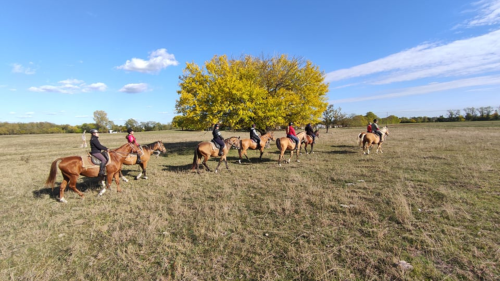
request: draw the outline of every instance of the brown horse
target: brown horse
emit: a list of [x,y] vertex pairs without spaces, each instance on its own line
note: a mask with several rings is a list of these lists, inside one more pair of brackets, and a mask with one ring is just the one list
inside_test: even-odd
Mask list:
[[[194,157],[193,162],[192,169],[196,168],[199,175],[199,162],[203,156],[203,163],[204,167],[209,171],[211,171],[209,167],[208,167],[206,163],[211,156],[214,157],[218,156],[219,151],[212,142],[200,142],[194,152]],[[231,137],[224,140],[225,145],[223,151],[223,153],[215,170],[216,174],[220,165],[222,161],[224,161],[228,170],[229,170],[226,157],[231,147],[235,147],[236,149],[240,149],[240,137]]]
[[[295,142],[287,137],[281,137],[276,140],[276,145],[277,147],[280,151],[280,155],[278,161],[279,166],[281,166],[281,161],[283,160],[285,151],[289,150],[291,151],[290,156],[290,157],[287,162],[286,160],[285,162],[289,163],[293,156],[293,152],[294,152],[296,146]],[[302,132],[296,135],[299,139],[299,145],[301,145],[305,140],[306,132]],[[297,155],[297,162],[300,162],[298,158],[298,152]]]
[[383,135],[382,136],[383,140],[381,141],[378,135],[379,134],[371,133],[365,133],[364,135],[360,134],[362,139],[361,140],[361,141],[363,145],[363,150],[364,154],[369,154],[371,146],[374,144],[378,144],[376,152],[377,154],[380,150],[380,153],[383,153],[381,148],[382,142],[387,138],[385,137],[389,135],[389,131],[387,126],[386,126],[379,130],[381,131]]
[[[305,142],[304,141],[305,147],[304,147],[306,154],[313,153],[313,147],[314,145],[312,136],[306,135]],[[314,135],[317,137],[315,138],[319,138],[319,130],[316,130],[314,133]],[[307,147],[309,143],[311,147],[310,152],[307,152]],[[301,145],[300,150],[301,152],[302,147]]]
[[[142,156],[141,153],[135,154],[131,154],[127,157],[123,163],[125,165],[134,165],[136,164],[140,166],[142,170],[134,179],[138,180],[144,172],[143,178],[146,179],[148,178],[146,172],[147,165],[149,160],[150,160],[151,156],[155,151],[166,152],[166,149],[162,141],[158,141],[156,142],[141,146],[142,150]],[[125,182],[129,182],[123,175],[120,169],[120,176]],[[138,155],[140,155],[141,163],[137,164],[137,159]]]
[[[251,162],[248,157],[246,152],[248,150],[246,149],[255,150],[257,149],[257,143],[255,142],[251,139],[242,139],[241,142],[240,146],[241,146],[238,151],[239,155],[239,163],[241,164],[242,155],[244,155],[249,162]],[[260,137],[261,143],[260,141],[261,147],[259,148],[260,152],[260,155],[259,160],[262,160],[262,156],[264,152],[265,145],[266,145],[268,141],[273,140],[274,140],[273,132],[271,131],[272,132],[268,132]]]
[[[76,183],[80,175],[87,177],[98,177],[99,169],[99,165],[95,165],[91,167],[84,167],[83,159],[82,156],[68,156],[70,157],[59,158],[54,161],[51,166],[49,175],[44,186],[53,188],[56,179],[57,167],[61,170],[63,180],[60,186],[60,194],[59,198],[60,202],[67,203],[67,202],[64,198],[64,192],[68,183],[70,188],[83,198],[85,195],[76,188]],[[117,187],[117,192],[121,192],[119,180],[119,172],[126,157],[131,153],[138,153],[138,148],[134,145],[127,143],[116,149],[109,151],[110,158],[108,163],[106,166],[107,178],[107,182],[105,185],[103,181],[103,189],[98,195],[102,195],[111,184],[114,176]],[[98,180],[103,180],[103,177]]]

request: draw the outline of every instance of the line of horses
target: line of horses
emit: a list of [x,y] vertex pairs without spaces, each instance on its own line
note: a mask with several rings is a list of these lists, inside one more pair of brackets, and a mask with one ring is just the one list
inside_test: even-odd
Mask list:
[[[141,169],[141,173],[135,179],[139,179],[143,173],[144,175],[143,179],[147,179],[147,166],[152,154],[157,151],[165,153],[166,149],[162,141],[158,141],[142,146],[140,151],[136,145],[128,143],[121,146],[119,148],[110,150],[109,156],[109,160],[106,166],[106,175],[99,179],[103,187],[98,196],[103,195],[110,187],[114,178],[117,186],[117,192],[121,192],[120,183],[120,178],[126,182],[129,182],[123,175],[121,171],[123,165],[133,165],[138,164]],[[262,160],[262,156],[265,148],[271,140],[276,141],[276,146],[280,152],[278,163],[280,167],[282,162],[289,163],[293,157],[294,152],[296,152],[296,161],[299,162],[299,155],[304,143],[306,154],[313,153],[314,143],[313,138],[304,132],[297,134],[300,148],[297,151],[295,142],[287,137],[282,137],[275,140],[273,132],[271,131],[261,136],[261,145],[258,149],[257,143],[250,139],[240,139],[240,137],[231,137],[224,140],[225,145],[223,149],[223,153],[215,170],[216,174],[222,162],[224,162],[228,171],[227,155],[230,148],[238,149],[239,159],[241,165],[242,155],[250,162],[247,154],[247,150],[260,150],[260,155],[259,160]],[[64,192],[67,185],[83,199],[84,194],[77,189],[76,183],[80,175],[87,177],[98,177],[99,169],[99,165],[84,165],[90,162],[90,155],[86,156],[72,156],[59,158],[53,161],[51,165],[49,175],[45,183],[45,187],[54,188],[57,170],[58,167],[64,179],[60,185],[59,202],[67,203],[64,197]],[[201,142],[195,147],[192,169],[196,169],[198,174],[200,162],[203,158],[202,164],[207,171],[211,171],[206,162],[212,157],[218,156],[219,150],[212,142]],[[377,144],[377,151],[382,153],[381,146],[381,140],[377,134],[361,132],[358,136],[358,144],[363,147],[364,154],[368,154],[372,145]],[[389,135],[387,126],[381,129],[383,137]],[[286,151],[290,151],[290,156],[288,160],[284,160],[284,155]],[[319,133],[317,129],[314,133],[319,139]],[[142,163],[137,163],[137,157],[140,157]],[[307,149],[308,144],[311,147],[309,153]],[[83,158],[88,156],[88,160]]]

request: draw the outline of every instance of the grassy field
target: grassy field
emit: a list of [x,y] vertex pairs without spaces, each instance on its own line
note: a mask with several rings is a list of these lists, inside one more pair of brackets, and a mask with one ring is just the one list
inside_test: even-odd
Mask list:
[[[163,139],[168,154],[150,160],[149,179],[132,180],[139,172],[137,166],[124,166],[124,173],[131,181],[122,185],[123,193],[117,193],[115,184],[101,197],[96,196],[100,190],[95,179],[81,178],[76,186],[86,194],[83,200],[74,192],[66,190],[67,205],[56,200],[62,176],[58,173],[57,186],[53,191],[43,187],[52,161],[59,157],[84,154],[85,149],[79,147],[81,135],[48,135],[0,136],[0,211],[0,280],[498,280],[500,275],[500,122],[468,122],[464,123],[406,124],[392,126],[382,154],[363,155],[355,140],[361,128],[331,129],[328,134],[323,130],[312,155],[301,154],[300,161],[277,167],[278,154],[274,141],[258,163],[258,152],[249,151],[252,163],[237,164],[237,150],[231,150],[228,158],[231,171],[222,168],[219,174],[204,172],[200,175],[190,170],[195,146],[211,138],[211,132],[170,131],[135,133],[142,145]],[[100,142],[112,149],[125,143],[125,134],[102,134]],[[224,137],[237,136],[248,137],[248,133],[223,132]],[[217,162],[212,158],[208,164],[214,170]],[[276,132],[274,136],[283,137],[285,132]],[[412,267],[404,268],[402,260]]]

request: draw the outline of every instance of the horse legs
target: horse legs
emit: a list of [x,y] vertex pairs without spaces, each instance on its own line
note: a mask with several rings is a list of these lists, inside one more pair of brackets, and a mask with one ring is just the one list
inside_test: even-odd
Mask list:
[[201,163],[205,166],[206,170],[209,170],[207,171],[211,172],[210,168],[207,166],[208,157],[206,156],[204,156],[204,161]]
[[[119,174],[118,172],[113,174],[114,178],[117,185],[117,192],[121,192],[122,191],[120,187],[120,183]],[[112,177],[108,177],[108,181],[109,185],[111,185],[112,179]]]
[[128,182],[128,178],[127,180],[123,175],[121,169],[119,173],[119,174],[122,180],[126,182]]
[[141,170],[139,174],[140,175],[137,175],[135,179],[137,180],[140,179],[141,176],[144,172],[144,177],[142,178],[147,179],[148,179],[147,175],[146,174],[146,166],[147,166],[145,162],[141,162],[143,163],[137,164],[140,166]]
[[262,157],[264,152],[264,148],[261,148],[260,151],[260,155],[259,160],[262,161]]
[[63,181],[61,184],[60,188],[60,192],[59,201],[63,203],[67,203],[67,202],[64,198],[64,192],[66,188],[67,184],[73,191],[75,191],[82,199],[84,196],[85,195],[76,188],[76,184],[78,177],[73,175],[69,177],[65,175],[63,175]]

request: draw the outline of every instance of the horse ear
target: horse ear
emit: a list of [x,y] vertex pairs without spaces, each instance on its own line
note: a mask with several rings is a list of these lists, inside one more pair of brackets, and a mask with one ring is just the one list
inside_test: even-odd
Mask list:
[[240,136],[237,138],[240,139]]

